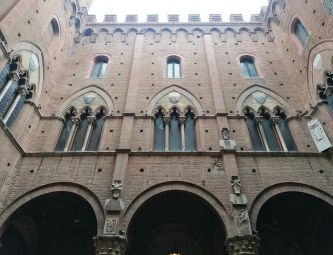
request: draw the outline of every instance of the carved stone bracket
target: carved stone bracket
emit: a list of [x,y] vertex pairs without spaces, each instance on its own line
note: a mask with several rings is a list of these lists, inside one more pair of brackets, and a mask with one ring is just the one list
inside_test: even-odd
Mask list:
[[122,184],[121,180],[114,180],[112,184],[111,190],[112,194],[112,196],[114,199],[118,199],[120,196],[122,189]]
[[258,250],[260,245],[260,240],[258,237],[250,235],[246,235],[248,236],[237,236],[230,238],[227,239],[225,244],[229,255],[257,255],[259,254]]
[[324,97],[329,96],[333,94],[333,71],[331,70],[325,70],[323,74],[323,84],[318,84],[317,87],[317,92],[321,98],[326,98]]
[[230,181],[234,194],[239,195],[241,194],[241,184],[240,180],[238,176],[232,176]]
[[118,235],[116,236],[98,236],[94,238],[95,254],[96,255],[124,255],[128,246],[128,242],[126,238],[123,236]]

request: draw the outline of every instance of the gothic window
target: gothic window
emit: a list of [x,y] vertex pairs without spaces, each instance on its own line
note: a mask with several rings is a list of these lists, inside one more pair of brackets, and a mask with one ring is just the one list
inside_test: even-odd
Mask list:
[[91,77],[96,78],[100,78],[105,77],[105,75],[108,63],[108,58],[104,56],[97,56],[99,57],[95,58],[94,65],[92,70]]
[[309,35],[308,31],[307,30],[302,23],[297,17],[293,24],[292,28],[292,32],[293,32],[300,43],[303,47],[305,45],[308,39]]
[[185,135],[185,150],[188,151],[195,151],[196,149],[196,138],[195,125],[195,121],[194,119],[195,115],[190,108],[189,108],[186,114],[185,113],[185,117],[186,115],[184,127]]
[[288,123],[285,111],[280,105],[279,101],[267,94],[261,91],[255,91],[247,97],[243,103],[243,111],[246,118],[246,123],[254,152],[255,151],[296,151],[297,149],[288,126]]
[[165,131],[164,114],[163,114],[161,109],[160,108],[156,114],[155,113],[155,118],[154,123],[155,121],[154,132],[154,150],[157,151],[164,151],[165,149]]
[[89,151],[97,151],[100,140],[101,135],[104,123],[105,109],[103,108],[101,108],[97,113],[95,117],[95,120],[93,124],[93,128],[91,134],[91,138],[90,136],[89,141],[87,149]]
[[169,151],[180,151],[182,150],[181,139],[181,131],[179,119],[179,113],[177,113],[177,109],[173,107],[172,112],[170,115],[169,134]]
[[[192,98],[190,99],[184,95],[174,90],[162,95],[154,104],[154,107],[151,109],[155,109],[153,116],[154,116],[154,151],[197,151],[196,136],[196,119],[197,106],[196,109]],[[195,105],[199,105],[197,101]]]
[[58,140],[55,150],[58,151],[64,151],[68,140],[72,129],[73,124],[72,123],[72,117],[76,116],[75,115],[75,109],[73,108],[71,108],[69,112],[65,114],[64,121],[64,125]]
[[167,78],[180,78],[181,76],[180,58],[175,56],[170,56],[172,57],[168,57],[167,62]]
[[242,71],[243,76],[244,78],[257,77],[257,74],[255,66],[254,59],[252,57],[248,56],[243,56],[240,60]]
[[252,145],[254,151],[296,151],[297,149],[289,129],[285,114],[281,107],[277,106],[274,110],[274,116],[270,111],[264,107],[260,107],[258,113],[257,118],[254,113],[250,109],[250,107],[246,107],[244,110],[246,118],[246,123],[248,128],[251,141]]

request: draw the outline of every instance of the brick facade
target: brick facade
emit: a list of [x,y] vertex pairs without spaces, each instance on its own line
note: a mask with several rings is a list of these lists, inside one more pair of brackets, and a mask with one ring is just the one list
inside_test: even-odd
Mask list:
[[[332,28],[333,20],[321,1],[282,0],[272,1],[253,22],[238,21],[233,15],[230,22],[213,22],[161,23],[150,21],[146,23],[119,23],[106,21],[97,24],[86,12],[92,1],[75,1],[77,13],[73,14],[70,0],[61,1],[21,0],[5,6],[0,12],[0,28],[5,40],[6,51],[12,54],[21,50],[29,50],[39,56],[41,77],[33,98],[26,102],[15,123],[9,130],[0,119],[0,152],[0,216],[0,234],[5,231],[5,223],[17,208],[38,194],[64,190],[82,195],[98,214],[98,236],[106,235],[104,225],[107,219],[114,218],[118,220],[117,231],[129,231],[131,218],[143,202],[162,191],[181,190],[196,194],[212,206],[224,222],[227,239],[239,235],[239,227],[231,216],[237,211],[230,201],[230,195],[234,192],[230,183],[231,176],[238,176],[241,183],[241,193],[247,197],[246,212],[251,220],[247,239],[255,229],[260,206],[272,196],[280,193],[297,191],[316,196],[332,206],[333,187],[332,176],[332,149],[319,153],[307,127],[307,122],[316,118],[320,121],[330,140],[333,141],[333,121],[332,108],[320,99],[315,86],[322,81],[323,70],[331,69],[330,60],[333,55]],[[195,123],[197,152],[157,152],[153,150],[154,130],[154,101],[171,87],[181,94],[187,93],[197,101],[202,112],[197,112]],[[286,111],[289,128],[297,148],[295,152],[254,151],[242,110],[244,100],[255,91],[261,91],[275,98]],[[64,122],[64,115],[72,100],[84,92],[93,92],[103,96],[108,110],[101,135],[98,151],[55,152],[55,147]],[[101,209],[112,194],[111,187],[116,179],[122,182],[121,198],[124,208],[116,213]],[[181,78],[166,78],[166,58],[175,55],[181,58]],[[243,79],[240,59],[243,54],[254,58],[258,77]],[[104,78],[90,78],[95,56],[107,56],[109,60]],[[309,33],[309,39],[303,48],[291,30],[293,20],[298,17]],[[224,127],[230,131],[230,140],[236,140],[236,149],[222,150],[218,142],[223,139],[221,131]],[[49,41],[46,34],[47,27],[53,17],[59,22],[60,34]],[[312,66],[317,53],[321,54],[324,65],[319,71]],[[247,253],[238,253],[230,248],[230,254],[256,254],[257,247]],[[75,29],[75,18],[80,19],[81,27]],[[94,30],[91,36],[84,36],[87,28]],[[2,67],[8,60],[0,57]],[[216,161],[221,161],[222,167],[216,168]]]

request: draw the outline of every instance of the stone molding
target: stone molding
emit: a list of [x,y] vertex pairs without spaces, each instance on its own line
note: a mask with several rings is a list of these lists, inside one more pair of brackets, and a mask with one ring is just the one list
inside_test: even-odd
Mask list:
[[259,253],[260,239],[256,236],[249,235],[245,236],[237,236],[230,238],[227,239],[225,244],[229,255],[258,255]]

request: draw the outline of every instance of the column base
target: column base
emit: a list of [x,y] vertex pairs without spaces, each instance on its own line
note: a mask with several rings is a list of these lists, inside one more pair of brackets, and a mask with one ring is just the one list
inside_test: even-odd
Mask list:
[[128,244],[127,239],[123,236],[98,236],[94,238],[95,254],[96,255],[124,255],[126,251]]
[[250,235],[246,235],[248,236],[237,236],[230,238],[227,239],[225,243],[229,255],[257,255],[259,254],[259,250],[260,240],[258,237]]

